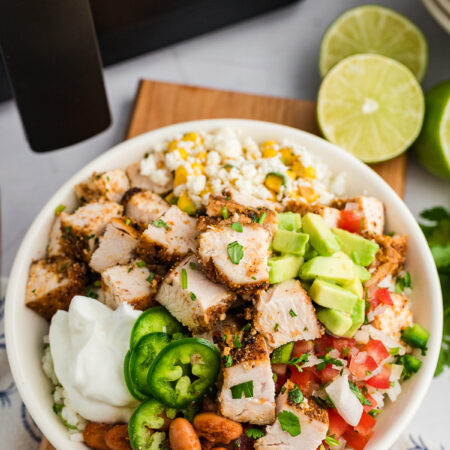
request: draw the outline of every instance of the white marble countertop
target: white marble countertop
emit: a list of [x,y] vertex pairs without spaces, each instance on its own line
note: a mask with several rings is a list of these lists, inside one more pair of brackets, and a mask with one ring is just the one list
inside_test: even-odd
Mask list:
[[[67,178],[93,158],[124,138],[139,80],[145,78],[284,97],[315,99],[320,80],[318,73],[318,53],[321,37],[326,28],[341,11],[361,3],[357,0],[304,0],[296,4],[269,14],[192,39],[105,69],[105,79],[114,123],[108,130],[91,139],[66,149],[44,154],[33,153],[26,142],[15,105],[11,102],[0,103],[0,181],[2,209],[2,274],[7,275],[21,240],[34,217],[51,195]],[[423,84],[425,90],[450,76],[450,36],[440,28],[419,0],[371,1],[388,5],[409,17],[422,29],[429,43],[429,68]],[[416,217],[423,208],[435,205],[450,206],[450,183],[438,179],[425,172],[411,155],[409,162],[405,200]],[[450,371],[435,381],[423,406],[411,425],[410,430],[424,430],[442,444],[450,442],[447,428],[450,421],[450,415],[447,403],[442,401],[443,388],[450,397]]]

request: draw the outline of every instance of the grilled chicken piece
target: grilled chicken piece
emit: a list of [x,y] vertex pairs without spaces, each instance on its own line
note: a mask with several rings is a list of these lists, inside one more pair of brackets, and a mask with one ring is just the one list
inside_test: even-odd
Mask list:
[[83,203],[101,200],[101,199],[118,203],[120,202],[125,192],[129,189],[130,185],[128,178],[122,169],[116,169],[101,173],[95,173],[88,179],[76,185],[75,186],[75,192],[79,200]]
[[[323,330],[316,317],[315,310],[309,297],[298,280],[290,279],[272,286],[266,291],[259,291],[256,296],[254,326],[265,338],[270,350],[292,341],[303,340],[313,340],[318,338],[323,334]],[[275,331],[275,324],[279,325]]]
[[104,232],[106,226],[114,217],[120,217],[123,211],[123,207],[117,203],[111,202],[93,202],[80,207],[71,214],[64,212],[60,213],[62,234],[61,239],[61,244],[64,252],[70,255],[88,262],[98,243],[100,235]]
[[382,331],[396,340],[401,341],[401,331],[407,327],[413,325],[413,315],[410,309],[410,305],[408,299],[403,295],[395,293],[389,293],[393,302],[393,306],[385,305],[385,311],[375,317],[372,325],[376,328]]
[[[271,209],[264,207],[255,208],[242,205],[233,200],[228,197],[217,195],[210,196],[206,211],[208,216],[223,219],[231,223],[238,221],[245,223],[257,222],[261,217],[265,220],[261,220],[262,224],[272,235],[277,230],[278,224],[277,214]],[[230,217],[228,218],[224,217],[224,214]]]
[[[232,289],[242,293],[249,293],[268,285],[269,272],[267,263],[269,251],[270,233],[262,226],[255,223],[243,224],[243,232],[237,232],[228,225],[222,225],[212,226],[207,230],[199,235],[198,242],[199,247],[198,252],[204,271],[211,280],[224,283]],[[242,259],[236,258],[239,254],[240,245],[242,248]],[[229,253],[233,254],[233,248],[238,255],[233,256],[234,263]]]
[[[219,343],[222,353],[223,384],[219,396],[219,408],[222,415],[236,421],[262,425],[272,423],[275,417],[275,388],[268,349],[263,337],[254,330],[237,331],[235,327],[224,327],[222,331],[223,339],[219,339]],[[253,382],[253,394],[250,398],[243,395],[239,398],[233,398],[232,388],[237,385],[249,382]]]
[[232,188],[228,188],[223,194],[228,197],[235,202],[250,208],[266,208],[278,211],[282,211],[282,206],[280,203],[266,200],[259,199],[253,196],[248,194],[244,194]]
[[199,332],[212,329],[219,320],[225,319],[225,313],[236,297],[234,293],[217,284],[210,281],[203,273],[200,265],[194,255],[190,255],[172,268],[163,281],[156,298],[158,302],[167,308],[169,312],[192,331]]
[[157,152],[149,155],[143,160],[152,161],[154,167],[149,167],[149,173],[152,173],[152,177],[141,172],[141,163],[140,161],[131,165],[126,168],[126,172],[131,183],[131,187],[136,187],[151,191],[157,194],[163,194],[173,189],[173,176],[170,170],[165,167],[164,156],[162,153]]
[[325,222],[330,228],[334,228],[338,227],[340,216],[340,211],[337,209],[329,206],[318,204],[309,204],[304,202],[298,201],[291,201],[285,206],[285,211],[289,211],[293,212],[298,213],[302,216],[310,212],[319,215],[323,218]]
[[[317,449],[326,437],[329,424],[328,414],[326,410],[318,406],[312,398],[305,395],[303,401],[298,404],[290,400],[289,393],[297,387],[292,381],[288,380],[284,385],[285,389],[277,396],[276,405],[277,420],[270,426],[266,427],[266,435],[262,437],[255,442],[255,450],[282,450]],[[282,430],[278,417],[281,411],[287,411],[293,413],[299,420],[301,429],[301,433],[296,436],[292,436],[289,432]]]
[[383,234],[385,222],[384,207],[383,203],[379,200],[377,198],[361,196],[362,197],[348,198],[341,198],[335,199],[331,202],[331,206],[340,209],[349,209],[357,211],[361,216],[361,231],[379,234],[379,235]]
[[73,296],[85,293],[87,284],[87,271],[85,265],[66,257],[57,257],[35,261],[31,264],[26,291],[26,305],[48,320],[55,314],[58,309],[67,310]]
[[138,252],[144,259],[150,260],[160,260],[168,263],[172,263],[184,257],[190,252],[194,252],[197,246],[196,239],[197,235],[196,224],[196,220],[181,210],[176,206],[171,206],[167,212],[161,217],[150,224],[146,230],[142,233],[139,243]]
[[47,257],[53,257],[64,256],[64,252],[61,243],[62,232],[61,227],[61,220],[59,214],[55,219],[50,230],[49,237],[49,242],[47,248]]
[[99,247],[94,251],[89,264],[92,269],[97,272],[102,272],[108,268],[116,265],[129,263],[135,255],[138,243],[139,233],[132,227],[127,225],[120,219],[114,218],[106,227],[104,235],[100,239]]
[[367,239],[374,240],[380,247],[369,270],[372,274],[371,278],[366,282],[365,286],[368,288],[376,286],[389,274],[395,276],[402,269],[406,257],[407,243],[407,235],[402,235],[390,236],[371,233],[363,233],[363,237]]
[[149,270],[143,261],[138,260],[126,265],[119,265],[106,269],[101,275],[102,289],[104,293],[104,303],[111,308],[115,309],[123,302],[127,302],[135,309],[144,310],[155,304],[154,298],[158,288],[160,277]]
[[144,191],[138,188],[133,188],[126,193],[122,202],[125,207],[125,215],[145,227],[153,221],[157,219],[167,212],[170,206],[167,202],[163,200],[160,196],[149,191]]

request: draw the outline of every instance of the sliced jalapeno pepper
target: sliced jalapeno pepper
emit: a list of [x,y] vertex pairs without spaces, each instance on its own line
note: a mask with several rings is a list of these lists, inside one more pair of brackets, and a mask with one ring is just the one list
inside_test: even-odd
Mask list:
[[171,335],[177,333],[182,333],[184,330],[182,324],[175,319],[163,306],[157,306],[149,309],[142,313],[136,321],[131,332],[130,343],[130,349],[132,349],[144,335],[154,332],[163,332]]
[[131,351],[129,350],[126,355],[124,361],[124,376],[127,388],[131,395],[136,399],[141,402],[145,400],[146,400],[147,396],[143,393],[139,391],[132,381],[130,371],[130,361]]
[[218,375],[220,368],[220,354],[214,345],[204,339],[194,338],[185,338],[171,343],[160,352],[151,365],[148,375],[148,385],[153,396],[169,407],[178,408],[184,408],[191,402],[201,397],[209,387],[213,385]]
[[155,399],[150,398],[139,406],[133,413],[130,419],[128,426],[130,441],[131,446],[133,450],[150,450],[156,448],[161,448],[157,443],[161,444],[165,437],[165,433],[153,432],[162,428],[165,424],[164,413],[168,418],[173,419],[176,414],[176,409],[168,408]]
[[151,395],[147,382],[148,371],[153,361],[160,351],[168,345],[172,340],[170,335],[166,333],[155,332],[146,335],[141,338],[131,351],[129,366],[129,371],[132,383],[136,386],[137,389],[148,396]]

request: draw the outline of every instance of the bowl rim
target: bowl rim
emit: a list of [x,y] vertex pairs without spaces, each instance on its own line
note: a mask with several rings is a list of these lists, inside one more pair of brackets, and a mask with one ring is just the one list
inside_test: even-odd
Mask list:
[[[410,394],[408,405],[385,434],[377,443],[376,447],[369,443],[368,450],[383,449],[388,448],[395,442],[411,420],[422,402],[431,383],[439,354],[442,330],[442,299],[438,274],[426,240],[416,220],[404,202],[392,188],[375,171],[346,151],[320,137],[293,127],[260,120],[219,118],[182,122],[158,128],[124,141],[108,149],[78,170],[54,193],[41,209],[26,232],[15,258],[10,274],[5,300],[5,333],[7,354],[12,374],[20,395],[30,414],[47,439],[58,449],[69,443],[68,433],[63,437],[60,431],[53,427],[34,395],[35,388],[28,381],[21,363],[21,357],[17,347],[20,339],[14,325],[20,318],[16,317],[15,298],[24,298],[23,291],[24,276],[22,270],[22,260],[30,260],[29,248],[37,230],[61,202],[61,197],[67,197],[75,184],[92,173],[96,169],[117,158],[119,153],[135,148],[150,147],[156,143],[182,132],[197,130],[210,130],[228,126],[239,129],[248,134],[248,129],[256,128],[264,132],[277,131],[295,139],[309,141],[322,148],[326,152],[334,152],[337,158],[354,166],[366,176],[375,187],[394,202],[398,212],[414,231],[421,256],[430,269],[427,284],[434,293],[430,300],[432,330],[430,330],[429,349],[420,372],[420,379],[414,392]],[[86,448],[82,445],[78,448]]]

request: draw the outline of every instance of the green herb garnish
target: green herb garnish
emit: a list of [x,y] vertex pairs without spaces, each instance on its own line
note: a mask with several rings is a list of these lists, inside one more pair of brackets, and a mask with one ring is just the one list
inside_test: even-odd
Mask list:
[[66,209],[66,206],[63,204],[58,205],[55,209],[54,213],[56,214],[54,215],[58,215]]
[[290,435],[294,437],[301,434],[301,428],[300,424],[299,419],[295,414],[289,411],[284,410],[279,413],[277,418],[283,431],[287,431]]
[[296,384],[294,388],[289,391],[288,396],[289,400],[292,402],[296,404],[299,404],[304,401],[304,396],[297,384]]
[[187,271],[184,267],[181,271],[181,283],[182,289],[187,289],[188,285]]
[[242,398],[243,394],[246,398],[250,398],[253,397],[253,380],[246,382],[230,387],[233,399],[238,399]]
[[230,259],[233,264],[239,264],[244,255],[243,246],[241,245],[236,241],[233,242],[227,245],[227,251]]
[[170,228],[168,224],[162,219],[152,220],[152,225],[158,228],[162,228],[163,227],[167,230],[171,229]]
[[291,317],[297,317],[297,315],[291,308],[289,312],[289,313]]
[[255,428],[249,428],[246,432],[247,437],[255,439],[257,439],[263,436],[264,436],[264,432],[262,430]]
[[243,227],[241,223],[242,222],[238,222],[240,221],[232,223],[231,228],[235,231],[239,232],[243,232]]

